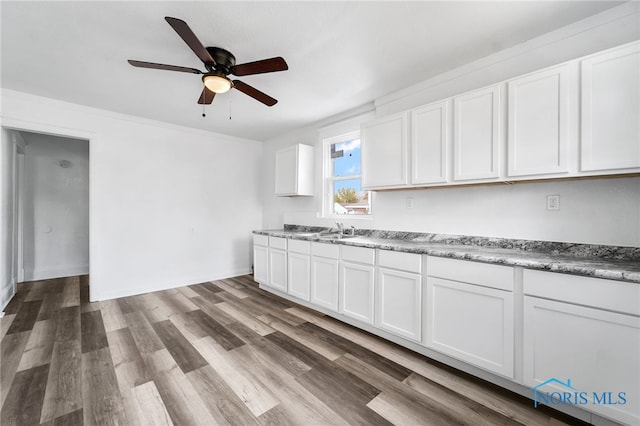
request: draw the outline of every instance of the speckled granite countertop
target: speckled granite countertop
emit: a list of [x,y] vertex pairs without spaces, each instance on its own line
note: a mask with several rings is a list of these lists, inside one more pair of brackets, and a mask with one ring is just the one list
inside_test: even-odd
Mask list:
[[357,230],[355,237],[340,239],[328,239],[309,234],[326,230],[322,228],[285,225],[285,229],[275,230],[256,230],[256,234],[329,243],[381,249],[505,265],[624,281],[640,283],[640,248],[538,241],[434,234],[369,230]]

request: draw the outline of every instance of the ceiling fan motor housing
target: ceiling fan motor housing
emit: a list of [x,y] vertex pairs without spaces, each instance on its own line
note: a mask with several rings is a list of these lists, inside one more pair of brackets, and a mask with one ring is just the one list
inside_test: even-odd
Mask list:
[[[236,59],[234,55],[230,52],[224,49],[217,47],[206,47],[206,49],[215,61],[215,69],[224,72],[225,74],[229,74],[232,68],[236,63]],[[206,64],[208,69],[210,64]],[[213,65],[209,70],[213,69]]]

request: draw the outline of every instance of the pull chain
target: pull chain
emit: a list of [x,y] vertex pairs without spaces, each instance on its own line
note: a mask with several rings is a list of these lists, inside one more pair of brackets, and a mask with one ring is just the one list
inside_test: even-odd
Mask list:
[[206,117],[205,108],[206,104],[205,106],[204,98],[205,96],[205,92],[203,89],[203,92],[201,94],[201,98],[203,109],[202,117]]
[[229,120],[233,119],[232,118],[231,107],[231,100],[229,100]]

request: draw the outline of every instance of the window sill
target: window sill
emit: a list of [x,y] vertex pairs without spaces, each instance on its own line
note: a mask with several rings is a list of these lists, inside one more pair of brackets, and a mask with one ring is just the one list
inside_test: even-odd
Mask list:
[[343,220],[347,221],[348,220],[374,220],[374,214],[366,215],[347,215],[327,214],[323,214],[319,213],[317,217],[321,219]]

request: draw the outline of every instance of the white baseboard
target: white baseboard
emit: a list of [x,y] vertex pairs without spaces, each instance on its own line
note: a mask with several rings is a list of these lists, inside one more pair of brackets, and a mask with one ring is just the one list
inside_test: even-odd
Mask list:
[[91,302],[107,300],[158,291],[166,290],[200,283],[245,275],[252,273],[251,268],[229,271],[214,275],[204,276],[197,276],[185,277],[181,282],[169,283],[171,284],[158,285],[152,288],[147,286],[141,287],[114,290],[112,289],[97,289],[90,284],[89,296]]
[[78,265],[76,266],[71,266],[63,268],[46,270],[35,270],[31,271],[27,270],[24,271],[24,281],[31,281],[40,280],[81,275],[85,275],[89,273],[89,265]]
[[0,313],[0,318],[4,316],[4,310],[15,294],[14,289],[14,282],[10,282],[3,286],[2,290],[0,294],[0,299],[2,306]]

